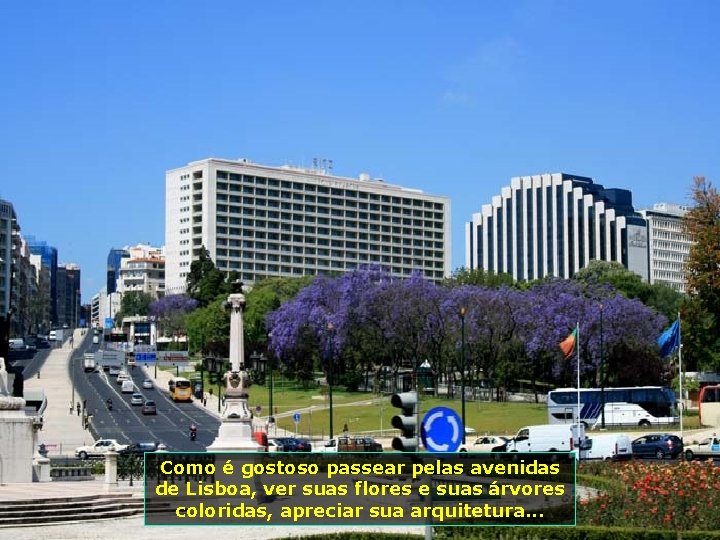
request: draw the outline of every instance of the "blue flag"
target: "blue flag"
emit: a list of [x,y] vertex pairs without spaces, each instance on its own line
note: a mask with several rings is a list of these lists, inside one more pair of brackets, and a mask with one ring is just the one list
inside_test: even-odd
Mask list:
[[660,353],[663,358],[668,356],[674,352],[680,345],[680,322],[678,318],[670,327],[664,331],[658,339],[657,342],[660,347]]

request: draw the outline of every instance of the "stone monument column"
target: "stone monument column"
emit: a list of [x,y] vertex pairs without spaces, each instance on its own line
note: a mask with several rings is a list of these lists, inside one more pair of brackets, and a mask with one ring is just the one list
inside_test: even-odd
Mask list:
[[242,292],[243,282],[234,282],[233,287],[233,292],[228,296],[227,305],[231,312],[229,353],[231,366],[231,370],[224,375],[225,387],[225,403],[218,435],[214,442],[206,450],[215,452],[224,451],[234,451],[261,452],[266,448],[255,441],[252,431],[252,415],[247,405],[248,395],[247,389],[251,384],[244,363],[244,342],[243,313],[245,305],[245,298]]

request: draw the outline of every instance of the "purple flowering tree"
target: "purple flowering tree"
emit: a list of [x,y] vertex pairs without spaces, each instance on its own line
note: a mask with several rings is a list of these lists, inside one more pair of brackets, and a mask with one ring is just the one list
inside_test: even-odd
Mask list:
[[186,315],[194,310],[198,307],[199,303],[195,300],[184,294],[176,294],[174,295],[168,295],[152,302],[149,307],[149,313],[157,319],[159,331],[159,335],[168,336],[178,336],[186,333]]
[[[528,307],[518,313],[518,320],[528,361],[534,373],[546,373],[545,378],[549,380],[554,377],[572,386],[576,386],[577,370],[577,353],[565,361],[559,346],[579,322],[580,332],[579,342],[581,382],[592,385],[600,384],[599,366],[601,359],[601,341],[607,381],[613,382],[613,366],[637,364],[630,351],[637,355],[642,351],[655,351],[655,341],[666,319],[638,301],[625,298],[607,285],[587,285],[568,280],[552,279],[536,285],[525,293]],[[637,377],[635,382],[628,382],[627,377],[623,377],[626,383],[635,384],[644,380]]]

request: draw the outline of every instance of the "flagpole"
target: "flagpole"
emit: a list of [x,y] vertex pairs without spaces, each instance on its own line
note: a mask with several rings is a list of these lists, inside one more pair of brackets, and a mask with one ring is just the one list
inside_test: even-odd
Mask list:
[[679,408],[680,418],[680,437],[682,440],[683,434],[683,416],[684,408],[683,395],[682,372],[682,351],[681,328],[680,312],[678,312],[678,353],[679,375],[680,406]]
[[579,320],[576,325],[577,341],[576,345],[577,357],[577,416],[578,430],[581,420],[581,416],[580,393],[580,339]]

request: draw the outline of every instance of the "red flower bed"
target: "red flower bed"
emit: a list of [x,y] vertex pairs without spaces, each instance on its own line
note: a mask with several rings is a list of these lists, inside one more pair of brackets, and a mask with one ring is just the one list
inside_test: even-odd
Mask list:
[[[683,462],[668,464],[658,463],[630,462],[607,467],[605,475],[616,481],[596,499],[578,502],[578,524],[687,530],[720,530],[720,467],[714,466],[712,462]],[[578,473],[583,473],[583,466],[579,466]]]

